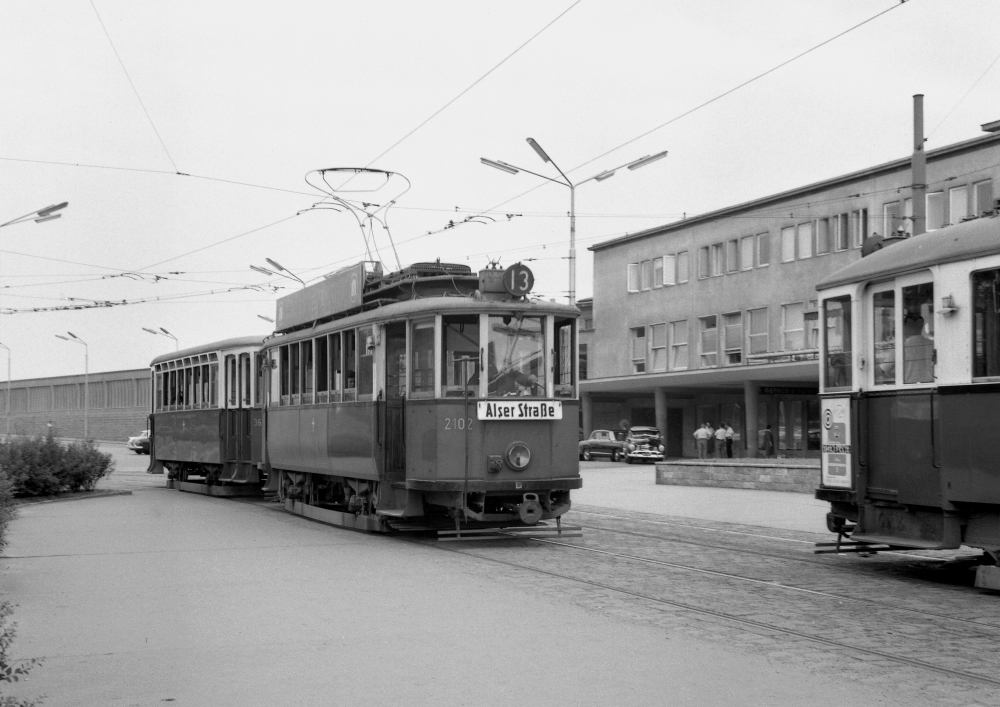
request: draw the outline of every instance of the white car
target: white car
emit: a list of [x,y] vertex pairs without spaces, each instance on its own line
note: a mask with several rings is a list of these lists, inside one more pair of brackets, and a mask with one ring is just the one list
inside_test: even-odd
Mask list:
[[144,430],[138,435],[133,437],[129,437],[126,447],[138,454],[150,454],[150,430]]

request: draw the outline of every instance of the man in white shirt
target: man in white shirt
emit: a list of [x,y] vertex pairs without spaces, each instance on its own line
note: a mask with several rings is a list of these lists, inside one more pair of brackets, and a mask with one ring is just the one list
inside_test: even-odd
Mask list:
[[715,432],[715,448],[716,458],[720,459],[725,458],[727,429],[725,424],[720,424],[720,427]]
[[707,458],[708,441],[712,436],[712,432],[709,423],[706,422],[694,432],[698,453],[698,458],[703,459]]

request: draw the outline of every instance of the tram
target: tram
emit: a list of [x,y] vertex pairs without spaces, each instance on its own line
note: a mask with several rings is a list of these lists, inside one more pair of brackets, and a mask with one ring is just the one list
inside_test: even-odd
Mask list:
[[[570,491],[582,487],[577,454],[579,408],[577,307],[529,298],[534,276],[522,265],[472,272],[469,266],[426,262],[384,275],[380,263],[361,262],[278,300],[274,335],[262,340],[232,340],[153,361],[157,401],[154,405],[151,471],[159,463],[171,474],[175,489],[232,496],[249,489],[277,494],[290,512],[338,525],[369,531],[437,527],[459,534],[494,528],[532,528],[544,521],[558,521],[570,508]],[[199,449],[206,439],[183,439],[174,415],[174,384],[169,372],[197,355],[232,362],[218,388],[224,414],[246,411],[246,426],[236,423],[250,456],[249,466],[225,466]]]
[[964,545],[984,549],[976,585],[1000,590],[1000,446],[997,435],[1000,430],[1000,217],[996,213],[890,244],[826,278],[818,286],[822,319],[821,356],[822,451],[821,483],[815,497],[831,504],[827,526],[839,536],[835,549],[862,552],[880,549],[952,549]]

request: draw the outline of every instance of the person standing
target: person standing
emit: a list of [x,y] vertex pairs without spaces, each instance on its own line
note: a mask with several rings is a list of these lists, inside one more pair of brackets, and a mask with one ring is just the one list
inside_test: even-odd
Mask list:
[[732,451],[734,432],[731,426],[727,423],[725,426],[726,433],[725,437],[726,451],[726,456],[731,459],[733,456]]
[[767,425],[765,429],[761,430],[758,434],[758,450],[765,457],[771,457],[774,453],[774,439],[771,425]]
[[709,423],[706,422],[694,432],[699,459],[703,459],[707,458],[708,446],[708,441],[712,436],[710,429]]
[[724,423],[720,423],[720,427],[716,430],[714,435],[715,439],[715,454],[716,458],[721,459],[725,456],[727,445],[727,425]]

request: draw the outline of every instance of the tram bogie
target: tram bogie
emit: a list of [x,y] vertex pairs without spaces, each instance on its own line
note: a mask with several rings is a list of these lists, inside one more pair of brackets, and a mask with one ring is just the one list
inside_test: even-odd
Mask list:
[[983,549],[986,566],[1000,560],[1000,449],[995,438],[1000,427],[1000,218],[992,215],[906,239],[862,259],[819,283],[823,321],[821,346],[822,446],[822,480],[815,497],[830,503],[829,528],[856,543],[902,548],[951,549],[965,545]]

